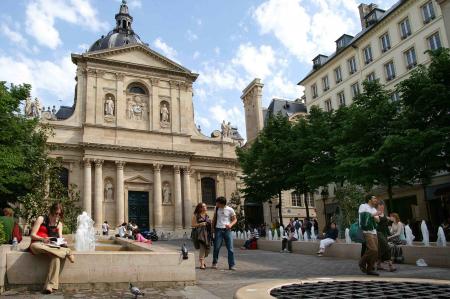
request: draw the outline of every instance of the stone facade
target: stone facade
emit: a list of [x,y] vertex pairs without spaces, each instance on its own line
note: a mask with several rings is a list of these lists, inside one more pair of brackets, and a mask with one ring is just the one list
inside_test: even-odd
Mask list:
[[[75,101],[71,117],[61,120],[43,120],[50,124],[55,133],[48,141],[57,147],[50,155],[62,158],[69,173],[69,183],[77,185],[82,195],[80,204],[93,218],[98,227],[105,220],[114,225],[129,221],[131,213],[129,204],[130,196],[138,192],[136,213],[147,219],[147,227],[168,231],[190,229],[191,216],[195,205],[205,199],[206,194],[202,194],[202,179],[209,178],[215,183],[203,188],[209,195],[207,204],[212,208],[214,202],[210,195],[230,197],[237,188],[237,174],[239,170],[235,152],[237,144],[234,140],[220,137],[210,138],[200,133],[194,124],[193,85],[198,75],[152,50],[144,44],[134,43],[91,51],[81,54],[72,54],[72,61],[77,65]],[[139,198],[148,198],[148,203],[139,202]],[[148,207],[148,211],[142,211],[140,207]]]

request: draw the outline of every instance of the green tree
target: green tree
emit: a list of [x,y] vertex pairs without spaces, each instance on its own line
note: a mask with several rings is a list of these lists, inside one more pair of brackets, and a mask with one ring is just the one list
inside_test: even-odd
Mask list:
[[363,203],[365,194],[361,187],[354,185],[349,184],[345,184],[342,186],[338,186],[335,193],[335,197],[339,203],[340,211],[340,218],[339,225],[341,232],[347,228],[349,228],[351,224],[355,222],[358,217],[358,213],[359,205]]
[[0,245],[6,243],[6,235],[4,230],[4,226],[2,222],[0,222]]
[[7,206],[7,202],[14,203],[21,196],[23,196],[31,191],[36,181],[36,177],[41,171],[47,159],[46,141],[49,131],[47,127],[40,125],[37,119],[30,119],[20,114],[20,102],[30,95],[31,86],[26,84],[22,85],[12,85],[8,87],[5,82],[0,82],[0,186],[0,206]]
[[293,171],[293,159],[291,153],[293,149],[292,144],[291,124],[287,118],[281,115],[274,115],[269,118],[264,128],[254,142],[247,148],[237,149],[238,158],[244,175],[242,178],[244,187],[241,191],[245,198],[252,201],[269,201],[273,196],[278,196],[278,210],[280,222],[283,225],[281,192],[290,188],[288,178]]
[[245,227],[245,216],[244,218],[243,208],[241,204],[241,199],[238,192],[234,192],[231,194],[231,198],[229,203],[230,207],[234,209],[236,214],[237,222],[235,226],[233,228],[234,231],[244,231]]
[[369,189],[375,186],[385,186],[390,200],[393,195],[392,190],[394,186],[402,185],[406,183],[399,164],[396,158],[402,150],[402,146],[391,146],[400,142],[398,137],[401,126],[399,114],[400,106],[398,102],[392,102],[389,94],[378,81],[364,81],[364,92],[355,98],[353,103],[347,110],[341,123],[342,129],[336,141],[337,172],[339,176],[345,178],[351,183],[363,186]]

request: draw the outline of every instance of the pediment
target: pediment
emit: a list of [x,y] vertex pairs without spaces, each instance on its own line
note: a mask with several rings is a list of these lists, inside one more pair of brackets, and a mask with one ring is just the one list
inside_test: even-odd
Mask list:
[[103,60],[118,61],[116,62],[126,63],[148,67],[186,73],[191,75],[195,75],[191,71],[157,52],[143,45],[130,45],[116,48],[84,53],[83,56],[90,58],[98,58]]
[[125,179],[125,183],[143,184],[151,184],[152,182],[145,178],[139,175],[132,177],[126,180]]

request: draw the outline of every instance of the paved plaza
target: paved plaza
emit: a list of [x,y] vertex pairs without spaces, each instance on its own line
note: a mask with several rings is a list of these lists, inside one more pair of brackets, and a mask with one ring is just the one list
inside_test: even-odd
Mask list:
[[[254,250],[247,251],[236,248],[235,253],[237,264],[237,272],[227,270],[226,250],[223,246],[217,270],[208,269],[204,270],[196,269],[198,282],[196,286],[164,288],[148,288],[143,290],[146,294],[145,298],[232,298],[235,292],[241,287],[251,284],[273,279],[295,279],[299,278],[362,275],[357,266],[356,261],[352,260],[294,254]],[[85,290],[58,292],[54,294],[45,296],[37,292],[32,292],[21,289],[7,291],[1,298],[133,298],[129,292],[123,289],[101,290]],[[409,265],[397,265],[398,269],[397,273],[381,272],[382,277],[426,278],[433,279],[450,279],[450,269],[446,268],[420,267]],[[178,250],[183,241],[175,240],[166,242],[160,241],[158,245]],[[212,253],[207,259],[209,267],[211,266]],[[192,246],[188,240],[189,249],[193,250]]]

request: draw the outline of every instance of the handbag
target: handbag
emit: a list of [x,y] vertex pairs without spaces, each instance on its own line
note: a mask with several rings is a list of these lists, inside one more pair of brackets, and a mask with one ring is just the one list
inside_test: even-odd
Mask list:
[[198,233],[197,228],[192,228],[191,235],[191,239],[195,248],[196,249],[200,249],[200,245],[198,239]]
[[352,241],[356,243],[364,243],[365,241],[365,240],[362,229],[360,227],[358,222],[354,222],[350,227],[349,234]]

